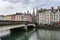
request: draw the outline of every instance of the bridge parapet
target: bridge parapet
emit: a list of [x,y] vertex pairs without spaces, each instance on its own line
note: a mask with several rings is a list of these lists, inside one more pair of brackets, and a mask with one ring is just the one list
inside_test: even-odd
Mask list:
[[26,25],[30,22],[26,21],[16,21],[4,20],[0,20],[0,26],[7,25],[15,25],[22,24],[26,24]]

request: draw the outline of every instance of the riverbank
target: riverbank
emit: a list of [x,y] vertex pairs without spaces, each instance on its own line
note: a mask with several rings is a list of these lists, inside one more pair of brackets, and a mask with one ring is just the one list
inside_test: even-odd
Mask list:
[[49,26],[45,25],[41,26],[40,25],[36,25],[36,28],[41,29],[52,30],[60,30],[60,27],[54,26]]

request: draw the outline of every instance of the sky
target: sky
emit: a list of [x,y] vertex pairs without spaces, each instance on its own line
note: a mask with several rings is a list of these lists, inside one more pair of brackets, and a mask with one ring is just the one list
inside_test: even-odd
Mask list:
[[15,14],[17,12],[25,12],[29,10],[30,13],[31,11],[31,14],[34,7],[34,9],[39,8],[51,8],[52,6],[55,7],[60,6],[60,0],[0,0],[0,15],[4,15]]

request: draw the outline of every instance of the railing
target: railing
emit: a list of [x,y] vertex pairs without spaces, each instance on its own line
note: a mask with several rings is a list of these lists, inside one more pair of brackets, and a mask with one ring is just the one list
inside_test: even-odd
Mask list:
[[30,22],[26,21],[14,21],[4,20],[0,20],[0,26],[7,25],[15,25],[22,24],[26,24],[26,25]]

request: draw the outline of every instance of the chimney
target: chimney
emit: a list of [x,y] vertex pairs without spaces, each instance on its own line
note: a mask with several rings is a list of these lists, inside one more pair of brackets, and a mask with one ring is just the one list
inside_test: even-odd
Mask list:
[[27,11],[27,14],[29,14],[29,11]]
[[60,6],[57,7],[57,8],[60,13]]
[[26,14],[26,12],[23,13]]
[[41,10],[42,12],[42,7]]
[[54,8],[55,7],[51,7],[51,11],[53,12]]
[[44,11],[46,11],[46,8],[44,8]]

